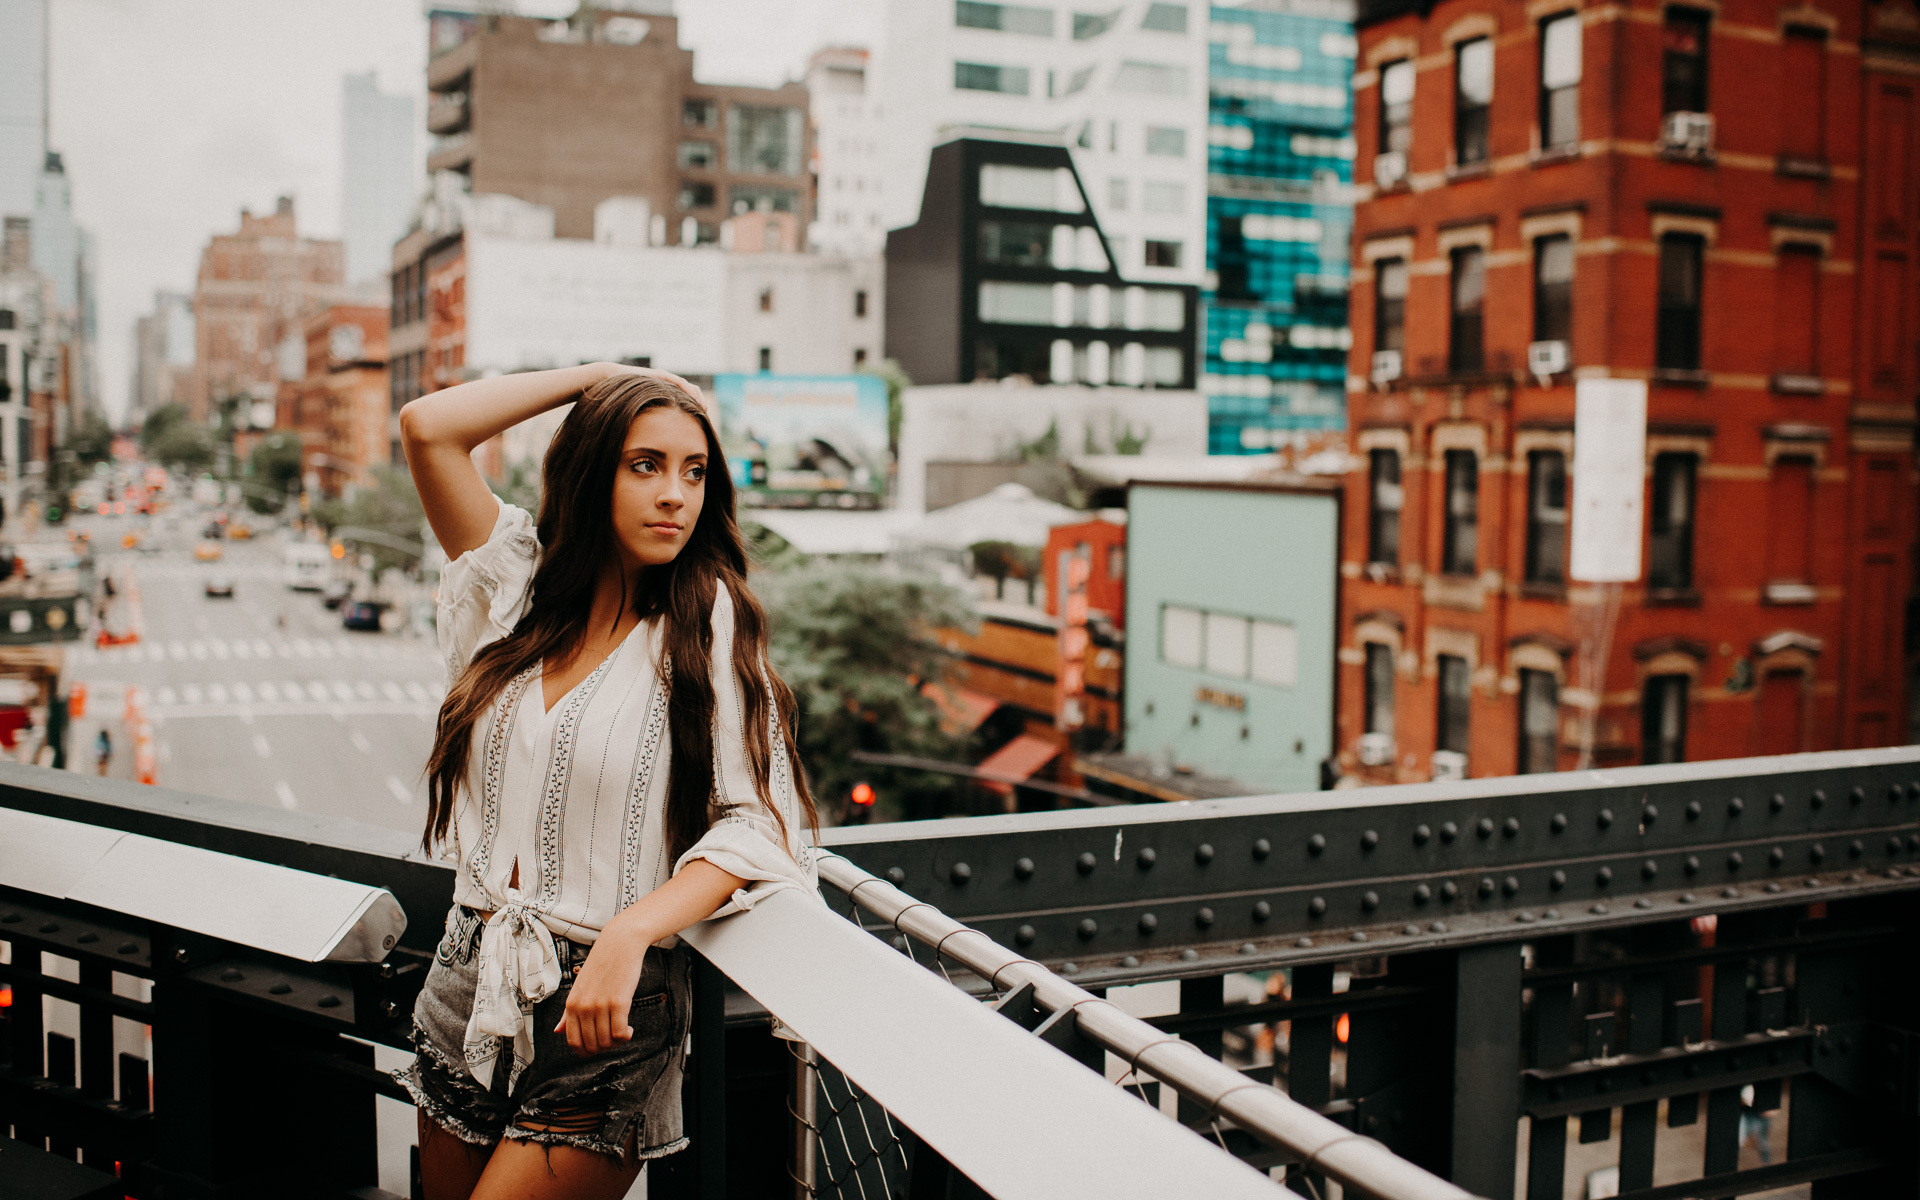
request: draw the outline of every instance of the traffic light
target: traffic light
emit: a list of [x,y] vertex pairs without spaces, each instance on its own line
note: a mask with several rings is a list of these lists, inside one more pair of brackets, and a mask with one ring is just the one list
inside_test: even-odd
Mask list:
[[873,788],[864,781],[856,784],[851,790],[845,824],[863,824],[870,821],[877,797]]

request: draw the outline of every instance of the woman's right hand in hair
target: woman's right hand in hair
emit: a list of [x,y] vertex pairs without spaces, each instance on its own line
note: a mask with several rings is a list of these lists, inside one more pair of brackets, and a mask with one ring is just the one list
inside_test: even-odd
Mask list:
[[681,376],[664,370],[621,363],[602,363],[593,365],[607,370],[604,378],[628,374],[654,379],[665,382],[681,390],[704,407],[712,407],[702,390]]

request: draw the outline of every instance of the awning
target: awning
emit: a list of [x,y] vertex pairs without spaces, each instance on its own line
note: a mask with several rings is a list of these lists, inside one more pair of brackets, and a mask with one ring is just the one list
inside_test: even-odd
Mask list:
[[1000,706],[1001,701],[983,693],[962,687],[943,686],[930,682],[922,685],[920,691],[940,709],[942,730],[951,736],[971,734]]
[[1012,794],[1014,782],[1026,781],[1064,750],[1062,746],[1050,740],[1030,734],[1021,734],[978,764],[976,769],[985,775],[1002,777],[998,779],[979,778],[982,786],[1004,796]]

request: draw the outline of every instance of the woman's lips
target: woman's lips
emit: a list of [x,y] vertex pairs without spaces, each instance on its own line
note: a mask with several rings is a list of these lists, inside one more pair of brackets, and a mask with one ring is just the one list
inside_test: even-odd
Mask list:
[[673,523],[650,523],[645,527],[664,536],[675,536],[682,531],[683,526]]

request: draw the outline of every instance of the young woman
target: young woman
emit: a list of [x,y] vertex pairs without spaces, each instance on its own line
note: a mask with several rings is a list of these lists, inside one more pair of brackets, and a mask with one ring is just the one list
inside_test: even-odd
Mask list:
[[[766,663],[766,616],[750,592],[727,466],[698,390],[672,374],[602,364],[474,381],[415,400],[401,411],[403,447],[432,529],[451,560],[440,581],[437,628],[450,679],[430,759],[426,842],[458,860],[454,908],[415,1010],[416,1063],[402,1075],[419,1108],[422,1181],[428,1198],[623,1197],[645,1160],[681,1149],[680,1086],[689,1016],[688,971],[676,934],[699,920],[747,908],[772,889],[816,886],[806,834],[816,816],[792,747],[793,696]],[[490,494],[470,456],[476,446],[516,424],[574,401],[546,454],[539,522]]]

